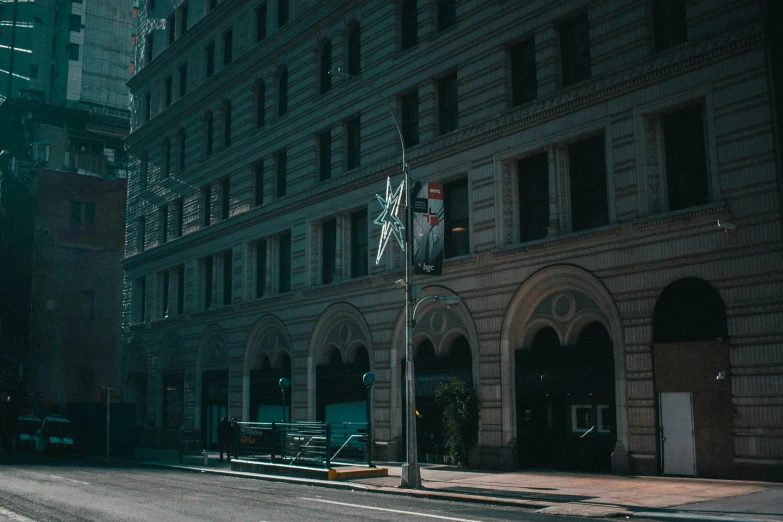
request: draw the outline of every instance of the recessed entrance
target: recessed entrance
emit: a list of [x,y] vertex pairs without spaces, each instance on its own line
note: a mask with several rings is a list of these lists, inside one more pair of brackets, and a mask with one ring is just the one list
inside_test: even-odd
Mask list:
[[354,353],[353,362],[344,363],[341,352],[335,346],[329,353],[327,364],[318,365],[316,371],[316,419],[320,421],[333,422],[354,422],[361,423],[366,422],[366,389],[361,377],[370,370],[370,362],[367,350],[364,346],[359,346]]
[[285,390],[285,406],[282,392],[278,382],[284,377],[290,380],[291,376],[291,366],[290,357],[285,353],[281,358],[280,365],[273,368],[267,354],[261,354],[261,362],[258,369],[250,371],[250,419],[255,422],[278,422],[291,420],[290,412],[291,394],[291,389]]
[[218,424],[223,417],[227,415],[228,399],[228,370],[210,370],[202,372],[202,438],[206,449],[218,449],[217,428]]

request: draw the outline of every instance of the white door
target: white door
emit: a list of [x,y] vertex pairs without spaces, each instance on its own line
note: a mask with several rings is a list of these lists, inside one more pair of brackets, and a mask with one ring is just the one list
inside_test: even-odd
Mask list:
[[665,392],[660,394],[660,398],[663,460],[663,474],[670,475],[696,476],[692,396],[691,392]]

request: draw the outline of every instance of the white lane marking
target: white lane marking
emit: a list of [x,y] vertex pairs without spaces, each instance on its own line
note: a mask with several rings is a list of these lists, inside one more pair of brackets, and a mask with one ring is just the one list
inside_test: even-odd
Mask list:
[[380,511],[416,516],[423,517],[462,522],[480,522],[469,519],[456,518],[444,516],[400,510],[399,510],[353,504],[326,500],[300,497],[301,500],[305,500],[324,503],[357,508]]
[[0,507],[0,515],[4,516],[12,520],[19,522],[36,522],[31,519],[18,514],[2,507]]
[[30,472],[30,474],[45,477],[49,477],[72,482],[87,485],[89,485],[89,483],[72,479],[70,479],[62,477],[49,474],[50,475],[41,474],[33,472]]

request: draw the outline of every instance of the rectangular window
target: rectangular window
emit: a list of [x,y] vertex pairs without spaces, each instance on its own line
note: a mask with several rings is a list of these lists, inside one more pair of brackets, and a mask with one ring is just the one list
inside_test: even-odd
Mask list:
[[184,172],[185,168],[186,152],[186,141],[184,131],[179,132],[179,171],[180,173]]
[[162,307],[161,312],[161,318],[167,318],[170,316],[169,301],[170,279],[170,275],[168,270],[162,271],[162,296],[161,303]]
[[228,29],[223,35],[223,50],[224,54],[223,59],[223,65],[224,67],[228,65],[232,62],[233,58],[233,31]]
[[144,121],[147,122],[151,119],[151,93],[146,93],[144,96],[143,106],[145,117]]
[[179,90],[179,97],[185,96],[187,89],[187,63],[183,63],[179,68],[179,77],[180,81]]
[[145,217],[143,216],[137,219],[137,234],[138,248],[138,252],[143,252],[145,248],[146,236],[146,226]]
[[256,31],[256,43],[260,42],[266,38],[267,32],[267,7],[266,3],[262,3],[259,7],[255,9]]
[[330,179],[331,175],[331,130],[322,131],[318,136],[319,148],[319,177],[320,181],[324,181]]
[[206,127],[205,131],[206,135],[206,154],[208,155],[212,154],[213,150],[214,128],[214,122],[212,112],[208,112],[206,119]]
[[214,43],[210,43],[205,47],[206,61],[206,76],[207,78],[211,77],[214,73],[215,65],[215,47]]
[[230,212],[230,177],[226,177],[221,180],[221,219],[225,220],[229,218]]
[[360,166],[361,164],[361,126],[360,117],[357,116],[346,121],[346,131],[347,135],[346,146],[347,151],[346,166],[347,170],[351,170]]
[[463,178],[444,185],[444,245],[445,251],[443,255],[447,258],[470,254],[469,227],[469,206],[467,178]]
[[141,277],[135,280],[133,290],[135,305],[135,323],[143,323],[146,318],[146,277]]
[[581,433],[586,432],[593,427],[592,410],[592,405],[571,405],[571,416],[572,432]]
[[154,11],[156,4],[156,0],[148,0],[147,5],[147,11],[150,12]]
[[184,2],[181,6],[181,14],[180,18],[181,28],[181,35],[184,35],[188,29],[188,12],[189,14],[188,6],[188,2]]
[[509,48],[511,72],[512,96],[512,105],[517,106],[533,100],[537,97],[536,65],[534,40],[532,38],[514,45]]
[[322,223],[321,268],[322,266],[322,284],[328,284],[333,282],[335,277],[336,265],[336,219],[332,218]]
[[604,134],[600,135],[569,145],[570,191],[572,222],[572,231],[579,231],[609,224],[608,215],[607,186],[605,162],[605,147]]
[[263,162],[259,163],[254,166],[255,182],[255,205],[259,206],[263,205],[264,201],[264,169]]
[[279,257],[278,261],[279,271],[279,275],[278,280],[279,284],[278,288],[280,293],[285,293],[291,290],[291,232],[286,232],[279,237]]
[[147,189],[148,176],[149,168],[149,160],[146,152],[142,154],[140,170],[141,170],[140,183],[140,187],[143,192]]
[[69,20],[69,24],[70,32],[81,32],[81,15],[71,14]]
[[164,142],[162,146],[163,163],[162,170],[162,176],[164,179],[170,177],[170,158],[171,146],[168,137]]
[[232,250],[226,250],[223,255],[223,298],[222,305],[230,305],[232,301],[233,273],[233,254]]
[[172,104],[172,92],[173,80],[171,76],[170,76],[165,79],[165,106],[168,107]]
[[160,213],[160,221],[161,219],[160,228],[161,226],[160,235],[160,239],[162,243],[168,242],[168,230],[169,212],[169,208],[168,204],[161,206]]
[[287,155],[286,151],[282,151],[277,154],[276,162],[277,172],[276,180],[277,194],[278,198],[286,196],[287,180]]
[[401,7],[401,49],[404,51],[413,47],[418,44],[418,11],[417,0],[404,0]]
[[402,96],[401,101],[402,131],[404,141],[406,146],[412,146],[419,143],[419,104],[418,89]]
[[131,46],[134,47],[137,45],[137,36],[136,34],[132,34],[131,37]]
[[590,59],[590,46],[588,17],[585,13],[563,23],[560,28],[560,36],[562,67],[562,86],[566,87],[590,78],[591,74]]
[[368,244],[368,217],[367,210],[364,209],[351,214],[351,277],[354,278],[368,275],[368,257],[369,253]]
[[145,47],[144,51],[145,61],[147,64],[151,62],[153,58],[154,46],[154,33],[152,32],[145,36]]
[[457,77],[455,73],[438,80],[439,125],[440,134],[444,134],[452,131],[456,129],[458,125],[458,100]]
[[167,17],[166,22],[167,41],[169,45],[173,44],[175,40],[175,26],[176,28],[175,21],[176,23],[175,17],[175,13],[173,13]]
[[204,281],[204,309],[209,309],[212,304],[213,280],[213,256],[208,256],[203,259]]
[[211,217],[211,185],[208,185],[202,188],[202,200],[203,226],[206,227],[210,225]]
[[81,202],[77,201],[71,201],[71,205],[70,220],[73,222],[81,222]]
[[280,28],[287,24],[289,20],[289,0],[278,0],[278,28]]
[[95,224],[95,203],[84,203],[84,219],[85,223],[90,224]]
[[185,269],[184,265],[179,265],[177,268],[177,314],[181,316],[184,312],[185,290]]
[[208,3],[210,11],[214,10],[217,6],[218,5],[218,1],[216,0],[208,0]]
[[456,24],[456,0],[437,0],[437,19],[438,31],[442,31]]
[[135,61],[130,61],[129,66],[129,73],[131,76],[135,74],[136,70],[136,66]]
[[267,257],[267,245],[266,240],[260,240],[256,245],[256,297],[259,298],[263,297],[265,293],[266,283]]
[[655,45],[656,51],[661,51],[674,46],[678,45],[687,41],[687,29],[685,4],[684,0],[656,0],[652,2]]
[[182,198],[179,198],[176,202],[176,208],[177,214],[176,218],[177,220],[176,225],[177,233],[177,237],[182,237],[184,231],[183,227],[184,219],[184,202]]
[[704,204],[709,202],[708,175],[704,129],[703,110],[701,104],[666,114],[662,117],[666,174],[666,181],[669,210],[678,210]]
[[69,60],[72,61],[79,61],[79,44],[71,43],[68,44]]
[[167,371],[163,376],[163,425],[166,430],[178,430],[183,423],[184,417],[184,372],[180,371],[174,372]]
[[546,237],[549,218],[549,185],[548,160],[546,152],[521,159],[517,162],[519,207],[520,242],[526,242]]
[[30,69],[30,78],[33,79],[37,79],[38,77],[38,65],[35,64],[31,64]]

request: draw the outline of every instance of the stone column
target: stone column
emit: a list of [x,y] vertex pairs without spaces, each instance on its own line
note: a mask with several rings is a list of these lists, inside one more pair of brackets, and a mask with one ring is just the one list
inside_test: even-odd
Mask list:
[[556,161],[557,149],[556,145],[548,145],[546,149],[548,161],[548,175],[549,197],[549,223],[547,227],[547,236],[557,236],[560,232],[560,218],[558,202],[558,186],[557,165]]

